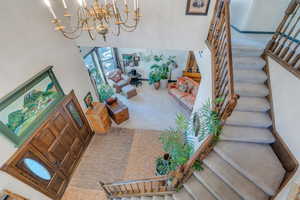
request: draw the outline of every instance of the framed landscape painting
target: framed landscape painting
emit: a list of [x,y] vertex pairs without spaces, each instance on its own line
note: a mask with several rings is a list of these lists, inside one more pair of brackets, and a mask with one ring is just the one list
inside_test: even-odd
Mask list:
[[210,3],[210,0],[187,0],[186,15],[207,15]]
[[60,101],[65,96],[52,70],[52,65],[36,75],[16,89],[1,99],[0,100],[0,132],[12,141],[16,146],[20,146],[42,123],[48,115]]

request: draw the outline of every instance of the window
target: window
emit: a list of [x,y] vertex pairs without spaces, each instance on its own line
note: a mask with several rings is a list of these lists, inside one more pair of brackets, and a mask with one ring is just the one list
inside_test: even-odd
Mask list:
[[110,72],[116,69],[117,67],[115,56],[113,48],[109,47],[104,47],[106,48],[98,48],[98,52],[101,62],[104,72],[106,75]]

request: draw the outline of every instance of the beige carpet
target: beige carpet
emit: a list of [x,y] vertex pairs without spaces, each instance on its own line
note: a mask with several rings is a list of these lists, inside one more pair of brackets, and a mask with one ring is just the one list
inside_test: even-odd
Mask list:
[[99,189],[98,181],[109,182],[132,179],[146,178],[155,176],[155,159],[163,154],[162,146],[158,139],[162,131],[157,131],[136,129],[116,128],[112,128],[108,134],[102,135],[95,135],[84,155],[70,182],[69,186],[64,195],[63,200],[106,200],[105,196]]
[[108,134],[104,135],[95,135],[90,144],[88,148],[84,154],[80,163],[71,180],[70,185],[73,186],[89,189],[98,189],[98,181],[106,182],[110,182],[118,180],[121,180],[125,172],[127,166],[127,162],[131,148],[134,136],[134,131],[129,129],[125,129],[113,128]]

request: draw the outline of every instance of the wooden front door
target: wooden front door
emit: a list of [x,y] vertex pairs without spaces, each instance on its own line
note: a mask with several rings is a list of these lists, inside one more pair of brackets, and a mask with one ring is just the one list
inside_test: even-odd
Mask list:
[[[93,134],[73,92],[64,99],[55,110],[42,125],[41,127],[37,129],[32,137],[26,142],[3,168],[7,172],[19,179],[27,183],[54,199],[60,199],[64,192],[72,174],[73,173],[84,150],[87,146]],[[40,170],[40,175],[33,171],[38,169]],[[32,165],[34,169],[30,169],[28,162]]]

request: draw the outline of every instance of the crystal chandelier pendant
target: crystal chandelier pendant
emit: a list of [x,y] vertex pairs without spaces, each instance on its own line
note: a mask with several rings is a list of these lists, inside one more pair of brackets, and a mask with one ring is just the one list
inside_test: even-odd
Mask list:
[[[60,20],[55,13],[51,4],[49,0],[44,0],[44,1],[53,17],[52,22],[55,26],[55,30],[60,31],[66,38],[71,39],[78,39],[83,32],[87,32],[91,40],[95,40],[98,35],[102,36],[105,42],[108,34],[109,33],[113,34],[111,35],[119,36],[122,30],[127,32],[131,32],[135,31],[139,23],[142,16],[140,12],[139,0],[93,0],[92,6],[87,4],[86,0],[77,0],[78,2],[75,14],[73,15],[70,14],[68,6],[65,0],[61,0],[62,5],[64,9],[64,19]],[[62,22],[69,21],[70,25],[68,26],[62,25]]]

